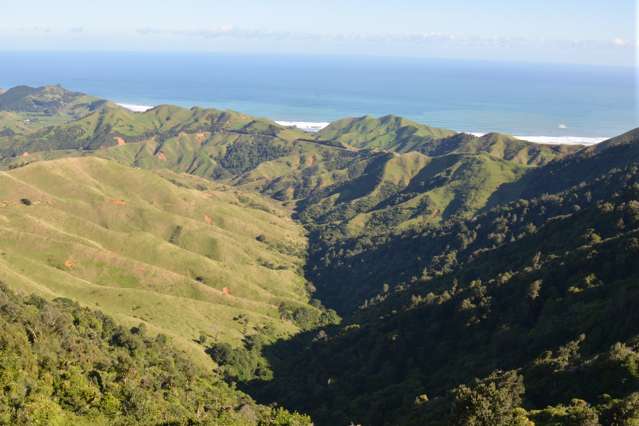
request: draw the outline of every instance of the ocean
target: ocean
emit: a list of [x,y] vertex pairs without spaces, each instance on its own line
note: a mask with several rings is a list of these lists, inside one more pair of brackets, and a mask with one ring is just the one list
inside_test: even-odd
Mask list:
[[261,117],[319,127],[324,123],[351,116],[396,114],[428,125],[475,133],[500,132],[547,141],[586,142],[599,140],[625,132],[639,125],[637,102],[637,69],[631,68],[422,59],[366,57],[314,56],[140,53],[43,53],[1,52],[0,57],[0,86],[60,84],[69,89],[81,91],[125,104],[140,105],[172,104],[230,109]]

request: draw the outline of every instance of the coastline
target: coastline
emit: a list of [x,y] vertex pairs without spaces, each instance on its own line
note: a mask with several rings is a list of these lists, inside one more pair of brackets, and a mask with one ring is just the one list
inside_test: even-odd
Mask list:
[[[593,137],[571,136],[549,136],[527,135],[514,135],[515,138],[535,143],[542,144],[588,145],[594,145],[609,139],[608,137]],[[277,124],[288,127],[295,127],[304,131],[315,133],[330,125],[330,122],[313,122],[301,121],[273,120]],[[125,103],[116,103],[120,106],[134,112],[144,112],[154,108],[155,106]],[[460,133],[466,133],[480,137],[487,133],[467,131],[460,131]]]
[[[541,144],[555,144],[578,145],[594,145],[610,139],[610,137],[593,137],[571,136],[546,136],[524,135],[513,135],[515,138],[526,141]],[[464,132],[480,137],[487,133],[471,132]]]

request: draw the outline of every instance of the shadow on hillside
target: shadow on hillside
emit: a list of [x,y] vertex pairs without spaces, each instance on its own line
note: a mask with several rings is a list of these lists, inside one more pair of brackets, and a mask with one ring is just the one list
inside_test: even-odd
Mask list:
[[344,411],[350,405],[345,399],[336,383],[348,365],[332,355],[336,349],[323,340],[326,334],[337,334],[339,329],[336,325],[320,330],[308,331],[297,335],[288,340],[281,340],[262,348],[261,355],[268,361],[274,377],[270,380],[255,379],[245,382],[237,383],[237,387],[250,395],[258,402],[264,404],[275,404],[303,413],[310,414],[317,425],[332,424],[350,424],[354,419],[349,417]]

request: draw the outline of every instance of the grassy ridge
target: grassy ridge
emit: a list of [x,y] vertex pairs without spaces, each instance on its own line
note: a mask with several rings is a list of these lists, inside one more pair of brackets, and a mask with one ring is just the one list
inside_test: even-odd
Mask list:
[[[12,287],[45,295],[69,297],[90,306],[97,306],[128,324],[145,321],[153,331],[160,331],[172,336],[185,347],[198,352],[193,340],[203,333],[222,341],[237,342],[246,334],[266,326],[272,336],[292,334],[299,329],[295,324],[280,319],[280,305],[284,303],[311,310],[301,270],[304,262],[305,240],[302,228],[292,222],[287,211],[268,200],[196,178],[164,171],[161,176],[151,172],[131,169],[106,160],[88,157],[42,162],[0,174],[0,277]],[[249,322],[236,320],[240,314]]]
[[454,131],[443,129],[434,128],[416,123],[401,117],[389,115],[379,118],[368,116],[342,119],[332,123],[318,133],[318,139],[362,149],[392,150],[399,152],[407,152],[415,149],[420,146],[432,141],[454,135]]
[[69,91],[59,86],[47,86],[36,88],[25,86],[18,86],[0,93],[0,135],[11,136],[18,134],[31,133],[48,126],[59,125],[69,121],[79,119],[102,107],[107,101],[80,93]]

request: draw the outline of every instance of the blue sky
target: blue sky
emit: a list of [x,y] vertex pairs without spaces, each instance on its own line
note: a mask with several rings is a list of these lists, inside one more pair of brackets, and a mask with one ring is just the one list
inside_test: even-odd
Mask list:
[[74,0],[34,0],[10,1],[0,0],[0,50],[62,50],[193,51],[255,53],[354,54],[387,56],[436,57],[517,61],[633,65],[637,45],[635,0],[556,0],[552,2],[537,0],[477,0],[473,2],[458,0],[435,1],[429,0],[238,0],[229,1],[201,0],[112,0],[104,3]]

